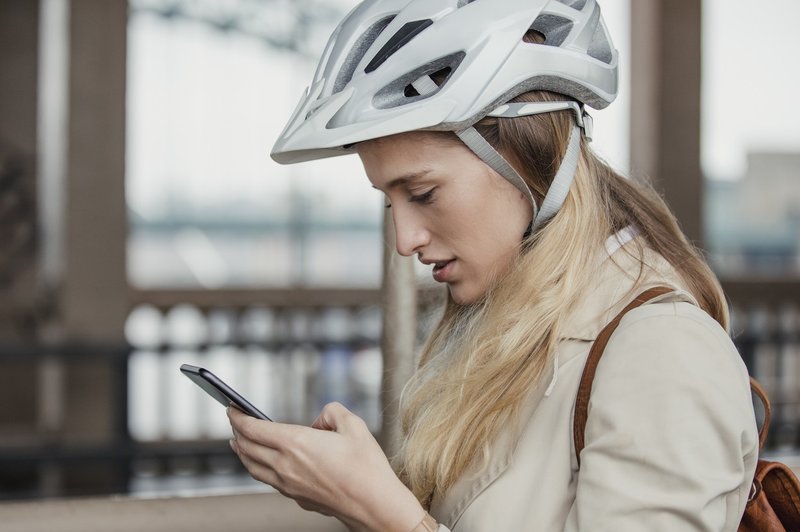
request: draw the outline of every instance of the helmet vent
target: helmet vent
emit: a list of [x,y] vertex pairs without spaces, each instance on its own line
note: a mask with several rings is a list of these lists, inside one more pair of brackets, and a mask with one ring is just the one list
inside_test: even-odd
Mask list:
[[370,47],[378,38],[395,17],[394,15],[383,18],[371,25],[356,41],[349,52],[335,81],[333,89],[333,94],[339,93],[352,78],[357,66],[361,61]]
[[[397,107],[430,97],[438,93],[447,83],[458,68],[465,56],[465,52],[459,52],[435,60],[403,75],[378,91],[373,98],[373,105],[379,109],[385,109]],[[428,94],[422,95],[411,85],[424,76],[429,76],[437,86],[437,90]]]
[[569,34],[573,26],[573,22],[565,18],[553,15],[546,14],[538,17],[531,26],[529,32],[536,32],[544,36],[544,45],[558,47],[563,43]]
[[[452,72],[452,68],[448,66],[428,75],[434,83],[440,88],[445,84]],[[420,96],[420,94],[411,83],[404,88],[404,95],[407,97],[411,97]]]
[[555,0],[557,1],[579,11],[582,11],[586,4],[588,0]]
[[588,50],[588,55],[607,64],[611,64],[613,57],[613,51],[610,43],[610,39],[603,25],[599,24],[597,27]]
[[384,45],[366,67],[365,73],[369,73],[375,70],[391,56],[429,26],[433,24],[433,21],[429,19],[424,19],[406,23]]

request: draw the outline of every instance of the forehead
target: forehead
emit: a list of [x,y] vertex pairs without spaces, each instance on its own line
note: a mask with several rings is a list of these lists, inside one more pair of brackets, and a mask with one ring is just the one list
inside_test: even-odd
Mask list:
[[436,149],[463,145],[454,134],[447,132],[425,131],[412,131],[374,139],[362,142],[356,145],[357,152],[360,154],[364,151],[369,152],[378,151],[383,152],[413,148],[421,149],[424,148]]
[[417,131],[394,135],[359,143],[356,147],[368,177],[375,188],[388,189],[390,184],[397,184],[436,170],[441,170],[463,163],[465,158],[471,158],[472,153],[454,134],[443,132],[421,132]]

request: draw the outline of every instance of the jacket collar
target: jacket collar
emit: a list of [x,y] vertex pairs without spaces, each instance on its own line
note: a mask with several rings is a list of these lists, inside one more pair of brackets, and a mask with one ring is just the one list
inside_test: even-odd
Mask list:
[[595,284],[587,293],[580,306],[563,328],[560,335],[561,340],[569,339],[593,341],[604,327],[631,301],[638,295],[648,289],[657,286],[666,286],[674,289],[673,293],[667,294],[652,301],[653,303],[667,299],[686,301],[697,305],[695,298],[687,292],[678,272],[659,254],[643,246],[640,259],[635,245],[631,245],[618,250],[610,256],[605,256],[600,266]]
[[[658,254],[645,248],[641,260],[624,248],[610,250],[614,256],[605,255],[601,261],[597,282],[587,294],[582,305],[564,327],[560,337],[562,341],[574,340],[592,342],[606,324],[610,322],[622,309],[640,293],[655,286],[666,286],[674,288],[674,292],[666,294],[651,301],[678,300],[697,304],[696,300],[686,291],[677,273],[665,259]],[[479,464],[468,470],[450,489],[443,497],[436,493],[432,501],[430,511],[439,521],[452,528],[472,501],[507,469],[513,457],[517,443],[511,431],[503,431],[490,445],[490,457],[487,464],[481,468]],[[549,393],[556,383],[558,368],[579,351],[575,349],[564,349],[564,356],[555,358],[553,379],[547,379],[535,388],[520,409],[521,426],[532,415],[545,393]]]

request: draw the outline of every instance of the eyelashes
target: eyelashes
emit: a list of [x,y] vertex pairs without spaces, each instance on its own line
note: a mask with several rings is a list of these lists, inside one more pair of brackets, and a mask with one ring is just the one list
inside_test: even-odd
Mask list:
[[[434,199],[434,194],[436,190],[436,187],[434,187],[429,190],[421,194],[415,195],[409,195],[408,201],[412,203],[417,203],[421,204],[426,205],[433,203]],[[387,201],[384,208],[388,209],[392,207],[391,203]]]
[[410,195],[409,201],[413,203],[428,204],[432,203],[434,198],[434,193],[437,187],[435,187],[424,193],[417,195]]

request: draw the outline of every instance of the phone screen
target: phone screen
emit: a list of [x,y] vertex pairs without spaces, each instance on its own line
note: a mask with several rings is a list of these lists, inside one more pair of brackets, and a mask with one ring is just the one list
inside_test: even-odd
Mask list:
[[180,371],[212,397],[225,407],[234,406],[250,416],[264,420],[273,421],[232,388],[211,372],[204,368],[185,364],[180,366]]

